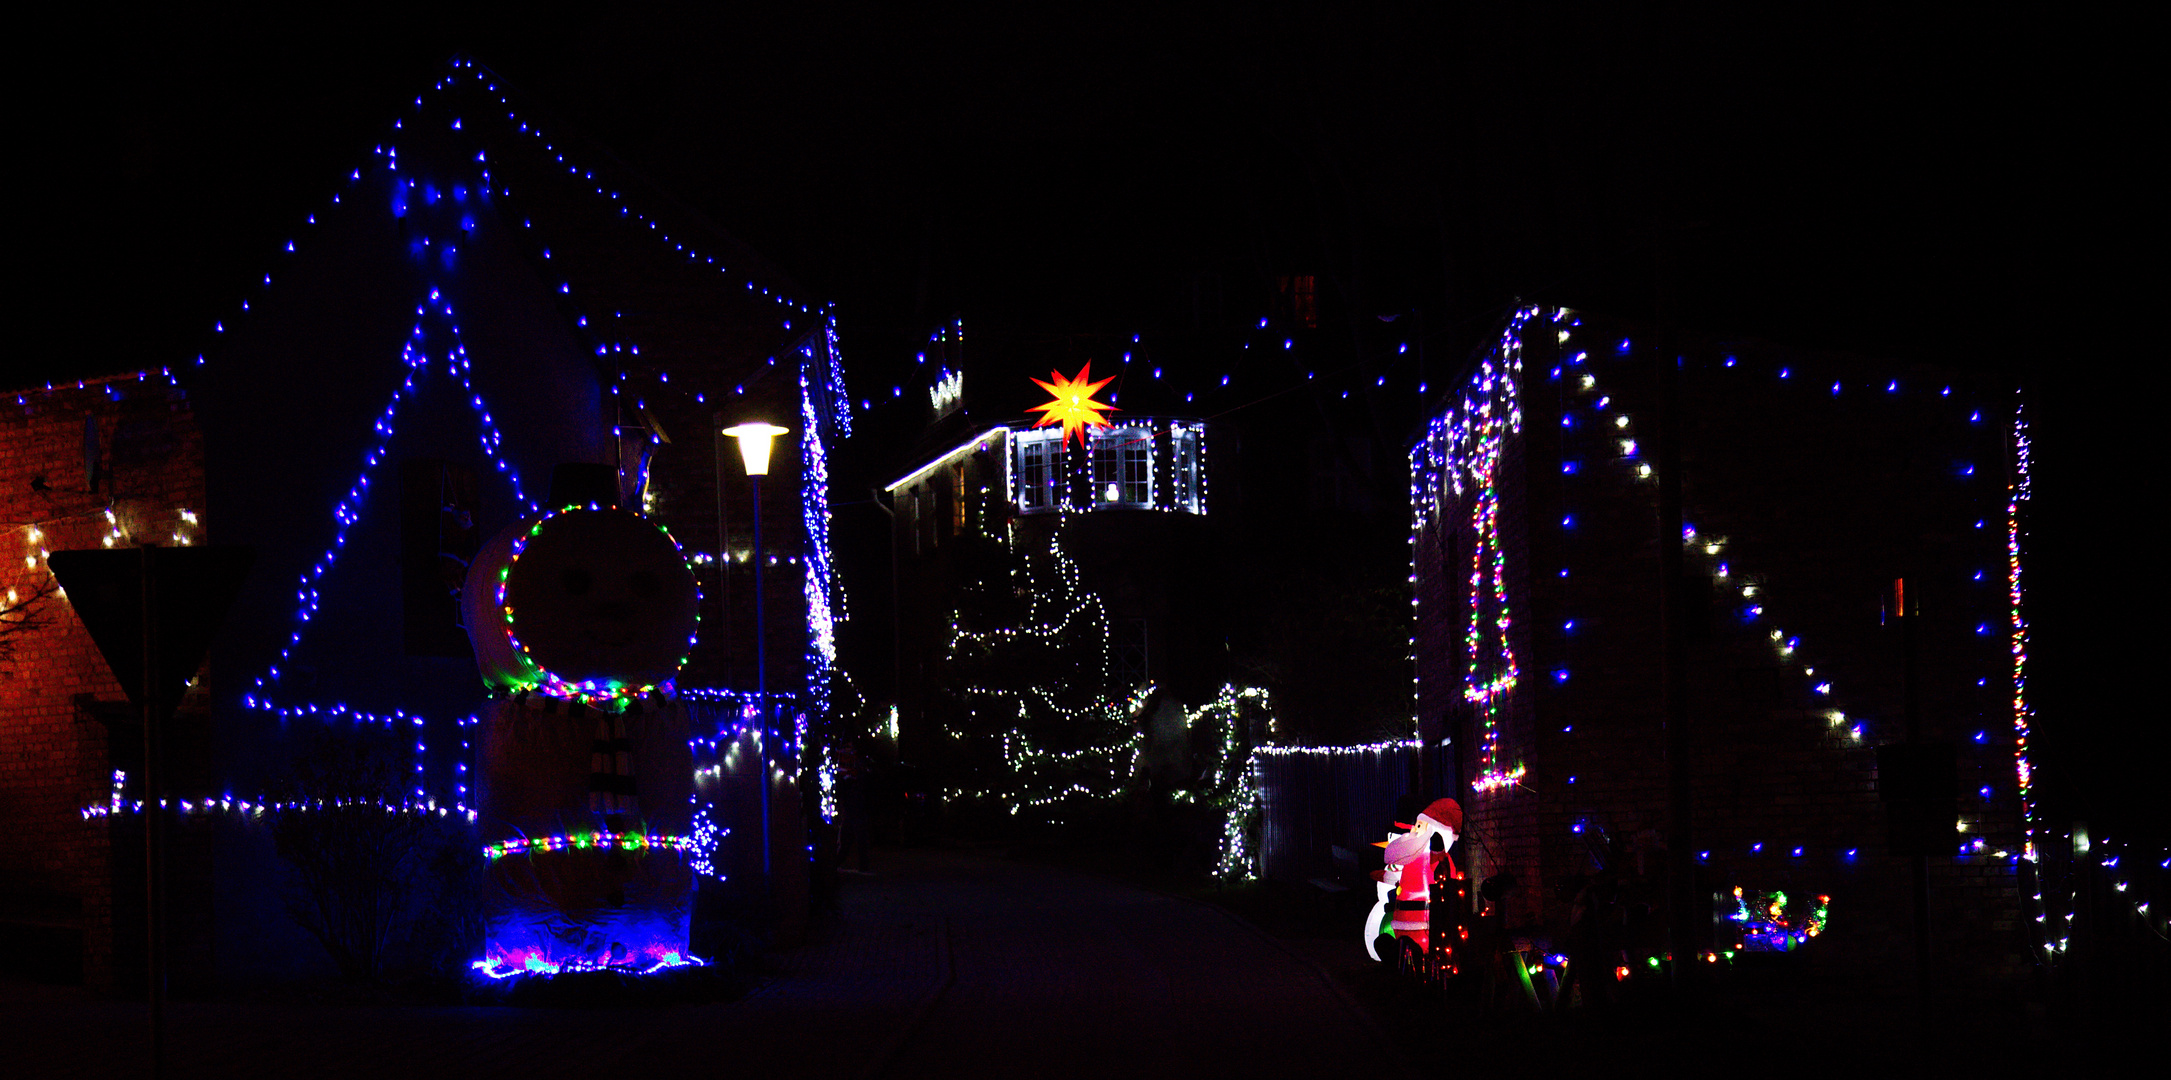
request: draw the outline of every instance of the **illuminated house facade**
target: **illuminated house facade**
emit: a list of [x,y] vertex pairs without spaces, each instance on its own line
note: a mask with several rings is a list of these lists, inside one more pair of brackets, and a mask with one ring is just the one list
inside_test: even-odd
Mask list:
[[[828,558],[828,452],[851,431],[831,312],[712,224],[600,164],[608,159],[571,136],[534,127],[487,70],[457,62],[275,254],[261,285],[219,321],[202,356],[136,378],[13,395],[5,506],[14,539],[17,594],[41,579],[44,550],[151,541],[250,545],[256,564],[209,659],[197,726],[177,725],[173,798],[190,800],[175,831],[177,983],[310,969],[324,954],[286,915],[282,872],[260,810],[297,791],[295,765],[329,744],[358,747],[398,777],[386,797],[401,812],[451,824],[472,809],[474,752],[465,733],[485,699],[455,593],[470,558],[498,531],[549,503],[614,503],[642,510],[671,533],[693,565],[702,595],[699,638],[672,688],[693,713],[698,790],[721,823],[737,823],[759,800],[751,765],[722,767],[755,686],[754,565],[765,569],[768,684],[794,752],[831,689],[839,592]],[[128,984],[128,937],[141,934],[120,850],[142,833],[124,738],[105,739],[97,723],[122,698],[63,605],[60,618],[26,636],[28,661],[65,653],[67,667],[25,664],[3,686],[9,753],[35,746],[57,766],[7,770],[0,791],[23,814],[1,854],[12,890],[34,895],[46,921],[83,942],[85,978],[98,985]],[[761,491],[763,548],[754,551],[750,487],[723,428],[756,419],[787,427]],[[759,873],[758,848],[728,843],[711,853],[719,880]],[[102,465],[108,484],[84,484],[85,416],[105,417]],[[785,784],[778,848],[804,851],[796,789]],[[800,862],[787,859],[777,886],[787,912],[806,885]]]
[[[1891,853],[1877,749],[1909,741],[1904,632],[1914,631],[1921,740],[1956,747],[1956,830],[1929,863],[1935,948],[1950,974],[2005,986],[2040,949],[2025,677],[2026,627],[2021,587],[2029,486],[2026,413],[2010,381],[1754,345],[1696,341],[1658,352],[1646,335],[1568,310],[1522,310],[1411,449],[1413,636],[1420,735],[1452,743],[1457,774],[1439,786],[1465,801],[1471,876],[1513,875],[1520,886],[1503,902],[1511,926],[1566,927],[1578,881],[1610,869],[1648,887],[1662,872],[1667,824],[1660,545],[1681,545],[1679,615],[1697,884],[1717,908],[1711,949],[1799,947],[1811,961],[1906,978],[1911,944],[1908,858]],[[1661,535],[1658,364],[1678,362],[1682,526],[1678,536]],[[1787,929],[1733,897],[1784,893],[1792,898]],[[1908,627],[1894,615],[1894,579],[1904,579]],[[1804,941],[1814,909],[1829,908],[1815,941]]]
[[[914,465],[886,487],[896,579],[899,719],[908,753],[925,714],[934,670],[952,641],[960,590],[992,564],[1016,553],[1045,553],[1059,538],[1085,589],[1099,598],[1108,626],[1107,691],[1119,697],[1151,682],[1182,702],[1201,704],[1211,698],[1224,679],[1224,631],[1217,621],[1213,483],[1231,463],[1215,449],[1216,430],[1195,417],[1114,415],[1107,427],[1087,428],[1083,445],[1057,426],[1035,427],[1023,411],[992,423],[975,415],[962,374],[942,372],[931,395],[930,423]],[[1018,409],[1034,391],[1022,376],[1014,376],[1019,393],[1005,404]]]

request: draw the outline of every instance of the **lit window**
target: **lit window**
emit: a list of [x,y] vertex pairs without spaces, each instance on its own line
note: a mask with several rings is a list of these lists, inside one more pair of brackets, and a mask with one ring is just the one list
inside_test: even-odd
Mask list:
[[964,462],[960,461],[952,464],[952,488],[954,492],[951,531],[952,535],[959,535],[966,531],[968,524],[968,508],[970,501],[966,485],[967,479],[967,470]]
[[1204,489],[1200,471],[1200,455],[1204,425],[1193,423],[1176,423],[1171,425],[1172,454],[1173,464],[1171,481],[1175,508],[1193,513],[1205,513]]
[[1017,447],[1016,488],[1015,497],[1021,511],[1027,513],[1055,510],[1061,447],[1061,430],[1057,428],[1016,432],[1013,437]]
[[1093,499],[1096,505],[1148,507],[1152,505],[1151,465],[1152,461],[1152,437],[1149,429],[1138,427],[1117,427],[1103,430],[1094,440],[1092,457]]

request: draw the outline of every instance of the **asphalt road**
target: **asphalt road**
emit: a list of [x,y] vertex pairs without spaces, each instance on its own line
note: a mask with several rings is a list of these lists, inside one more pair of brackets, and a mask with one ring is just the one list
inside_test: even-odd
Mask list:
[[[1292,1076],[1330,1073],[1378,1051],[1381,1033],[1315,966],[1220,910],[1072,871],[955,852],[883,852],[874,877],[846,876],[841,919],[824,940],[785,953],[779,974],[741,1000],[717,1004],[581,1009],[311,1005],[291,1002],[182,1002],[171,1007],[170,1075],[233,1080],[252,1077],[737,1076],[841,1077]],[[19,989],[0,1005],[0,1074],[32,1078],[146,1076],[143,1005],[91,1000],[78,992]]]

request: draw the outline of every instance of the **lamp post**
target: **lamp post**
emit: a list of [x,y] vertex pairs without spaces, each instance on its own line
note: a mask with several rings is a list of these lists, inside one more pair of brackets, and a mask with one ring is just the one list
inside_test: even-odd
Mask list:
[[772,876],[772,846],[769,742],[771,735],[771,708],[766,689],[764,584],[764,559],[761,537],[761,479],[768,471],[773,438],[790,430],[761,421],[750,421],[725,430],[723,434],[735,438],[749,480],[752,499],[755,624],[757,691],[761,717],[757,744],[762,822],[763,873],[766,880]]

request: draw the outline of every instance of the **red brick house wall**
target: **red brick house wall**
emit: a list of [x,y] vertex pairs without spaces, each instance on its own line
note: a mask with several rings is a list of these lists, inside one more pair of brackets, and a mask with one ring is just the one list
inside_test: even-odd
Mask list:
[[[113,768],[140,757],[125,695],[61,592],[30,604],[29,598],[51,579],[44,555],[63,550],[205,541],[203,447],[188,400],[164,375],[150,373],[52,389],[25,390],[0,399],[0,584],[17,597],[6,633],[0,680],[0,814],[12,825],[0,835],[0,918],[48,931],[80,931],[84,980],[96,988],[116,985],[115,830],[141,824],[137,816],[85,818],[82,809],[111,799]],[[184,830],[176,830],[175,889],[189,893],[202,877]],[[140,912],[140,899],[126,893],[127,882],[140,889],[140,868],[123,866],[121,906]],[[96,423],[97,475],[86,474],[86,420]],[[184,917],[175,928],[180,951],[204,947]],[[121,837],[120,848],[141,855],[132,837]],[[201,712],[200,695],[183,710]]]
[[[1923,736],[1960,746],[1960,815],[1971,854],[1931,858],[1934,932],[1942,964],[1977,987],[2008,985],[2028,964],[2021,809],[2014,768],[2004,510],[2014,467],[2012,387],[1989,380],[1773,348],[1699,342],[1681,351],[1685,517],[1698,536],[1684,541],[1695,844],[1705,890],[1783,889],[1795,897],[1832,896],[1832,930],[1806,952],[1818,962],[1905,977],[1911,940],[1906,860],[1888,854],[1874,748],[1906,736],[1897,629],[1881,624],[1880,593],[1903,573],[1919,601]],[[1419,714],[1427,736],[1454,738],[1464,773],[1448,790],[1466,799],[1474,875],[1512,872],[1521,882],[1506,911],[1518,926],[1564,928],[1571,912],[1560,884],[1594,870],[1598,837],[1641,849],[1655,872],[1666,825],[1664,717],[1661,709],[1657,484],[1641,470],[1655,464],[1656,356],[1632,329],[1547,310],[1521,325],[1520,430],[1508,439],[1500,488],[1519,679],[1499,735],[1501,766],[1527,769],[1516,785],[1472,793],[1481,729],[1462,696],[1473,495],[1446,492],[1430,510],[1425,443],[1413,455],[1415,632]]]

